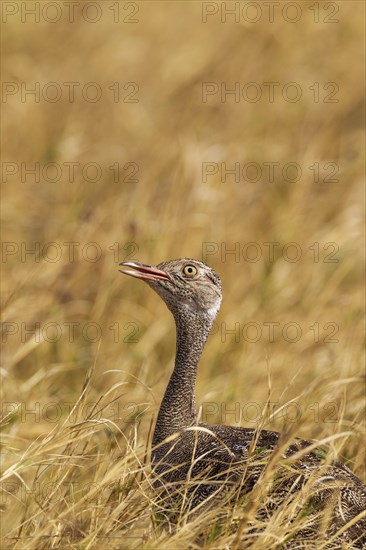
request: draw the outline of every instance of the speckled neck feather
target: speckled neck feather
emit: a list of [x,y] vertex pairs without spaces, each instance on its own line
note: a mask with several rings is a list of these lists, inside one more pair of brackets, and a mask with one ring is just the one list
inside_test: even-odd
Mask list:
[[212,324],[198,314],[193,313],[186,309],[182,309],[175,313],[176,329],[176,351],[175,366],[164,395],[158,415],[153,440],[153,446],[160,444],[164,439],[173,433],[197,423],[195,403],[195,389],[198,364]]

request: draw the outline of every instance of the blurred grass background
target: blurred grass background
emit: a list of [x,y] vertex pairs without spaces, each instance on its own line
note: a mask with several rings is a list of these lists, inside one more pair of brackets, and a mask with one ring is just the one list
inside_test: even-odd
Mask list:
[[[21,86],[57,82],[64,92],[61,100],[54,103],[15,93],[3,102],[3,163],[16,163],[18,173],[2,180],[2,240],[11,245],[3,250],[2,305],[3,334],[2,373],[3,431],[3,548],[93,547],[107,538],[108,547],[117,547],[123,534],[125,547],[185,547],[192,534],[157,536],[149,516],[149,497],[131,508],[128,495],[146,448],[151,425],[170,374],[174,356],[173,321],[162,302],[144,285],[120,276],[117,263],[128,259],[152,264],[178,256],[206,260],[222,277],[224,298],[215,333],[210,336],[198,379],[197,400],[199,404],[216,403],[209,421],[254,426],[241,415],[250,401],[263,405],[268,395],[268,371],[271,375],[271,402],[296,401],[296,433],[303,438],[322,438],[348,433],[332,442],[332,452],[348,461],[355,473],[365,481],[363,329],[364,201],[364,77],[364,5],[358,1],[319,3],[319,23],[314,23],[314,2],[298,2],[303,14],[297,23],[286,22],[280,9],[271,24],[261,3],[263,17],[256,23],[228,16],[224,23],[219,3],[209,3],[220,11],[202,22],[202,2],[98,2],[103,16],[95,23],[86,22],[78,8],[71,24],[65,10],[57,23],[9,15],[2,32],[3,81]],[[202,100],[203,82],[225,83],[228,89],[253,81],[262,86],[263,96],[257,103],[214,95]],[[217,174],[203,178],[203,163],[259,164],[264,172],[257,182]],[[38,162],[41,168],[52,161],[63,169],[59,182],[37,181],[30,175],[22,182],[21,163],[29,169]],[[44,249],[45,243],[58,243],[62,256],[56,261],[21,253],[24,247]],[[86,101],[79,92],[87,82],[97,82],[103,92],[99,102]],[[302,89],[302,99],[292,104],[279,93],[287,82],[296,82]],[[283,165],[296,161],[303,171],[300,181],[290,182],[281,175]],[[287,262],[280,251],[288,242],[295,242],[303,253],[299,262]],[[303,333],[296,343],[288,343],[280,331],[288,323],[298,323]],[[257,343],[249,342],[241,332],[248,321],[258,323],[263,331]],[[101,177],[93,183],[84,178],[80,168],[91,161],[101,166]],[[241,254],[248,242],[258,243],[264,255],[255,263]],[[119,82],[121,98],[133,91],[136,102],[114,101],[113,83]],[[327,82],[337,83],[337,103],[325,103]],[[84,248],[93,241],[101,252],[96,262],[89,261]],[[274,181],[269,183],[263,163],[280,162]],[[338,182],[325,182],[327,162],[336,163]],[[103,489],[86,500],[80,489],[90,482]],[[74,102],[69,102],[64,82],[78,82]],[[268,322],[281,323],[274,342],[268,342]],[[273,102],[267,101],[265,82],[278,82]],[[118,505],[108,509],[110,487],[118,486]],[[269,261],[265,242],[280,242],[273,261]],[[283,429],[287,419],[280,415],[265,426]],[[58,488],[52,499],[42,488],[51,480]],[[65,163],[78,163],[71,182]],[[115,23],[111,4],[120,6],[120,21]],[[313,163],[320,165],[320,182],[314,181]],[[224,335],[239,322],[240,336]],[[75,243],[75,258],[70,262],[68,243]],[[209,243],[215,243],[215,253],[203,257]],[[334,6],[336,23],[324,22]],[[314,243],[319,243],[319,262],[314,262]],[[325,341],[335,326],[337,342]],[[319,82],[319,103],[310,87]],[[337,262],[324,262],[334,249]],[[314,323],[319,323],[319,341],[314,338]],[[241,256],[224,254],[236,246]],[[118,179],[110,166],[119,163]],[[66,414],[78,402],[71,419]],[[92,323],[98,325],[95,341]],[[73,493],[70,483],[80,484]]]

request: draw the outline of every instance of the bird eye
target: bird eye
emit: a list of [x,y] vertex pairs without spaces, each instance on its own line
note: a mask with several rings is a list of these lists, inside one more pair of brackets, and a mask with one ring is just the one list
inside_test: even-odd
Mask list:
[[192,277],[196,275],[197,273],[197,269],[195,266],[191,265],[186,265],[183,269],[184,276],[185,275],[189,277]]

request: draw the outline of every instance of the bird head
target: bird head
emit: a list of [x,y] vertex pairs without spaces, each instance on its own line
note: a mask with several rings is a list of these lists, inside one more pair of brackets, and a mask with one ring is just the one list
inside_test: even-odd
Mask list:
[[187,316],[199,316],[211,325],[219,310],[222,297],[220,278],[215,271],[202,262],[192,259],[185,259],[168,260],[157,265],[149,265],[132,262],[123,262],[119,265],[132,269],[124,270],[119,270],[123,273],[143,280],[161,297],[176,319],[183,313]]

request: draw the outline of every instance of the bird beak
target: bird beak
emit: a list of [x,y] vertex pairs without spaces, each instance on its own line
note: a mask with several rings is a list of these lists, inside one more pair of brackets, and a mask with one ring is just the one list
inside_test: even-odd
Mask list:
[[137,278],[145,280],[159,281],[160,280],[171,281],[171,278],[169,274],[153,266],[143,264],[139,264],[134,262],[123,262],[118,265],[133,268],[133,270],[119,270],[120,272],[131,276]]

